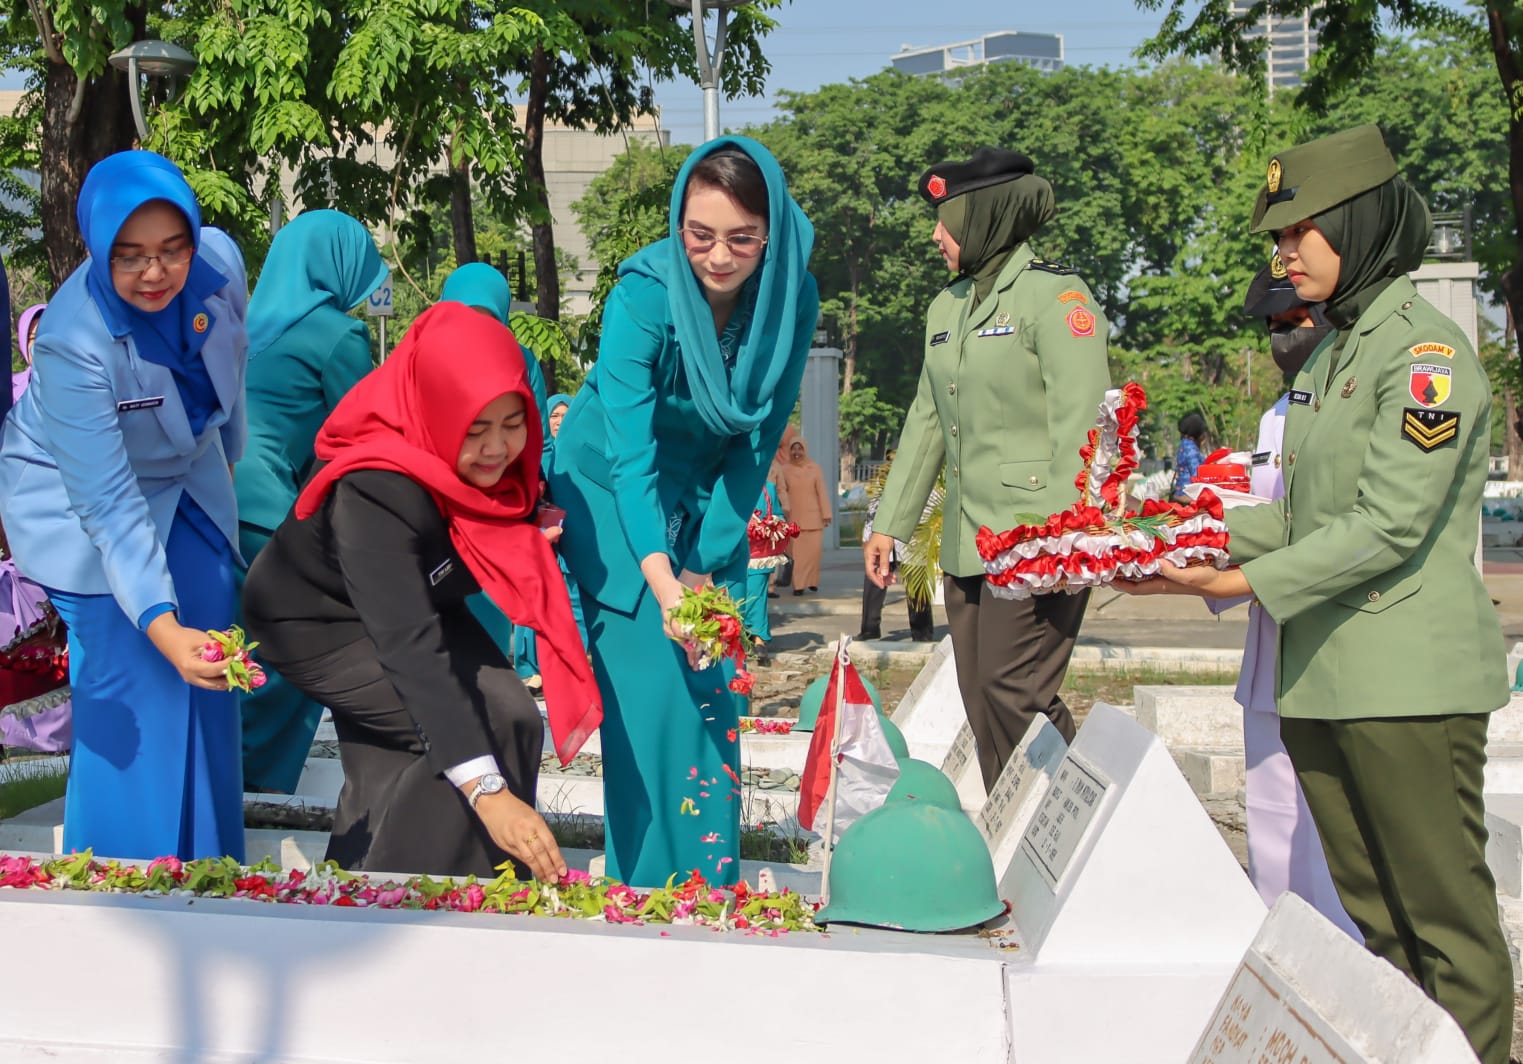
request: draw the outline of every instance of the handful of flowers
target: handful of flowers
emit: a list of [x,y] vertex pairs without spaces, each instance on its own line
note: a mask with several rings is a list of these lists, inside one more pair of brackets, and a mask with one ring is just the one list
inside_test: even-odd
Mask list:
[[1080,452],[1085,464],[1075,482],[1082,495],[1073,507],[1043,519],[1036,515],[1017,515],[1017,527],[997,533],[983,526],[976,537],[990,590],[999,597],[1019,599],[1059,591],[1074,593],[1120,579],[1141,579],[1158,574],[1163,560],[1182,567],[1207,563],[1224,570],[1228,565],[1228,536],[1221,500],[1208,488],[1203,488],[1192,505],[1148,500],[1139,512],[1125,509],[1126,480],[1137,465],[1136,428],[1140,412],[1146,409],[1146,395],[1137,383],[1106,392],[1096,424]]
[[263,669],[252,659],[252,651],[259,643],[246,643],[246,634],[241,627],[234,625],[223,631],[208,631],[209,640],[202,645],[200,657],[205,661],[225,663],[225,674],[230,690],[249,692],[265,685],[267,677]]
[[739,694],[748,695],[754,684],[754,676],[744,669],[746,648],[751,638],[741,618],[738,606],[723,589],[709,584],[698,591],[684,586],[682,601],[668,612],[668,618],[674,629],[684,634],[680,641],[685,648],[698,650],[700,656],[695,668],[702,671],[727,658],[736,664],[736,674],[729,684],[729,690]]

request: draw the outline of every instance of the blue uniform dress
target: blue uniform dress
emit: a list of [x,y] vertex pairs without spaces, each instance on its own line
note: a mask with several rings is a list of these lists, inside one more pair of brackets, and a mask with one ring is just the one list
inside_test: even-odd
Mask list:
[[[512,292],[508,281],[499,270],[487,263],[477,262],[460,266],[449,275],[441,291],[441,301],[459,302],[489,313],[503,324],[510,327]],[[485,594],[479,593],[467,599],[467,605],[498,647],[513,660],[515,670],[521,678],[527,679],[538,674],[537,662],[533,662],[533,632],[526,628],[517,628]],[[534,352],[521,344],[529,386],[539,412],[544,441],[551,440],[548,421],[549,411],[546,382]]]
[[[68,626],[75,735],[65,811],[64,848],[126,858],[244,856],[239,714],[235,695],[188,686],[142,631],[152,619],[173,608],[188,627],[224,628],[235,616],[236,506],[228,465],[243,453],[246,283],[241,254],[225,233],[201,227],[196,199],[173,163],[152,153],[135,151],[113,155],[91,170],[80,193],[77,218],[90,257],[59,289],[36,337],[33,382],[7,420],[0,448],[0,510],[20,569],[43,586]],[[154,315],[137,310],[114,295],[108,258],[115,236],[134,209],[151,200],[166,200],[181,210],[198,242],[184,290]]]
[[[240,550],[250,565],[292,507],[312,465],[315,438],[330,411],[373,366],[368,325],[348,313],[383,283],[388,271],[369,233],[359,221],[339,211],[321,210],[299,214],[276,234],[250,302],[248,322],[250,359],[247,376],[248,448],[236,472]],[[244,777],[249,790],[295,792],[324,707],[297,690],[273,670],[267,670],[268,682],[260,690],[241,694]]]
[[[568,513],[561,548],[580,590],[595,671],[605,704],[602,734],[608,874],[636,885],[658,884],[694,869],[720,883],[737,880],[742,801],[735,704],[727,688],[728,667],[690,670],[683,649],[664,635],[662,609],[639,571],[640,560],[661,551],[677,570],[710,573],[720,585],[743,574],[748,558],[746,526],[799,389],[818,310],[817,288],[806,267],[814,236],[808,220],[788,196],[781,170],[768,152],[750,139],[729,136],[698,148],[677,177],[672,200],[670,236],[625,261],[606,308],[599,357],[561,425],[550,472],[550,496]],[[757,162],[768,182],[769,242],[737,310],[738,343],[730,360],[725,359],[710,310],[677,233],[688,175],[703,155],[724,148],[738,149]]]

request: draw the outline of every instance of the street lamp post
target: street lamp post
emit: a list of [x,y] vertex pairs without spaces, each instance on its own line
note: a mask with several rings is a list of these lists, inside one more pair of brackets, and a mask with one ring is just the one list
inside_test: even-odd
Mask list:
[[195,56],[183,48],[163,40],[146,40],[132,43],[109,57],[111,66],[127,72],[130,91],[130,103],[140,140],[149,138],[141,97],[140,75],[171,78],[190,74],[198,64]]
[[[719,84],[725,52],[727,23],[729,11],[751,0],[666,0],[673,6],[692,10],[693,32],[703,97],[705,140],[711,140],[719,135]],[[717,12],[717,25],[712,53],[709,48],[705,30],[706,9]]]

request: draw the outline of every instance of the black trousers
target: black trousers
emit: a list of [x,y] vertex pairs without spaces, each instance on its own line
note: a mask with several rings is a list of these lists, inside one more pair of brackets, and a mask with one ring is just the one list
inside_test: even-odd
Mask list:
[[[306,660],[270,662],[291,683],[332,710],[344,776],[326,857],[346,869],[492,878],[510,855],[497,847],[460,790],[434,768],[427,757],[427,737],[412,718],[386,674],[373,643],[364,639]],[[481,696],[458,711],[477,715],[484,722],[509,791],[532,807],[543,746],[543,725],[532,697],[485,631],[468,615],[446,617],[445,634],[454,667],[466,674]],[[526,866],[516,865],[520,878],[529,876]]]
[[[862,600],[860,631],[864,633],[881,633],[882,612],[886,597],[886,589],[878,586],[864,574]],[[906,604],[912,636],[919,639],[929,639],[933,637],[934,623],[931,604],[927,601],[918,605],[906,594]],[[891,560],[890,572],[898,571],[898,563]]]
[[986,789],[992,789],[1003,768],[1038,714],[1045,714],[1071,744],[1076,728],[1070,711],[1059,695],[1090,593],[1037,595],[1025,600],[1004,599],[989,592],[983,577],[958,577],[944,576],[946,613],[955,657],[959,688],[976,744],[980,768]]

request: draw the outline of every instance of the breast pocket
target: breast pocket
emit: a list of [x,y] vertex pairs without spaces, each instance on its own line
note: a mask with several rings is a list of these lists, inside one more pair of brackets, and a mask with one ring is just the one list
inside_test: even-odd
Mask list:
[[1034,492],[1042,490],[1047,486],[1050,469],[1050,460],[1043,459],[1014,462],[1006,462],[999,465],[1001,481],[1004,485],[1018,490]]

